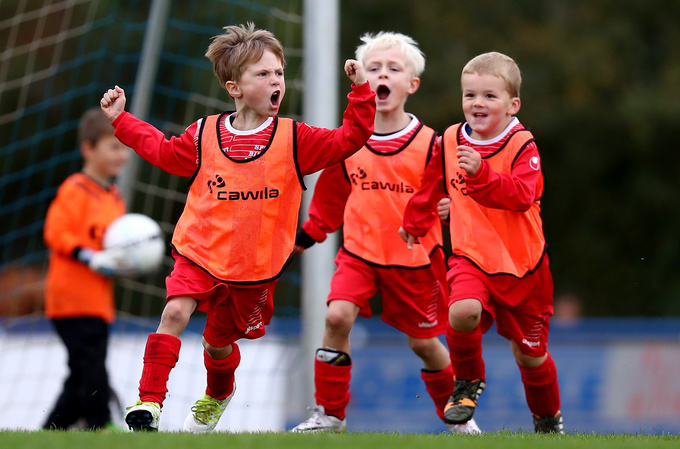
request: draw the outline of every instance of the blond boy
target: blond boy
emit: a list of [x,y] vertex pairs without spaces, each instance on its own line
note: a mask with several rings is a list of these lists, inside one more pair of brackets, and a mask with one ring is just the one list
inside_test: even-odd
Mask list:
[[[407,335],[409,348],[424,362],[421,376],[442,420],[445,405],[453,389],[453,374],[447,350],[438,337],[443,333],[446,325],[445,262],[440,225],[436,225],[423,238],[423,244],[413,252],[394,244],[394,235],[400,224],[406,202],[419,187],[424,169],[431,154],[436,133],[404,109],[407,98],[418,90],[426,59],[413,39],[400,33],[381,32],[376,35],[364,35],[355,55],[364,65],[370,85],[377,94],[376,103],[375,132],[363,149],[340,164],[323,171],[318,181],[310,208],[310,219],[304,223],[296,241],[299,253],[343,225],[343,243],[336,257],[337,270],[332,278],[322,347],[317,350],[315,361],[316,405],[312,416],[294,428],[294,432],[343,431],[346,425],[345,410],[350,398],[349,389],[352,365],[349,335],[357,316],[371,317],[369,299],[379,291],[382,299],[382,320]],[[479,432],[478,426],[472,422],[448,427],[454,432]]]

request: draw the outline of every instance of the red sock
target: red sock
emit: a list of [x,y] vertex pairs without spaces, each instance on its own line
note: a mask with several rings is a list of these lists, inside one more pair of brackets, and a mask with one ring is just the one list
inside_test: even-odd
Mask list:
[[459,332],[455,330],[450,326],[447,326],[446,337],[453,369],[456,379],[469,380],[485,379],[485,365],[482,356],[482,333],[480,325],[468,332]]
[[318,405],[323,405],[326,414],[334,416],[342,420],[345,418],[345,410],[350,398],[349,388],[351,376],[351,364],[344,366],[333,365],[319,360],[315,358],[315,397]]
[[167,384],[170,372],[175,366],[178,360],[181,342],[178,338],[168,334],[153,333],[148,336],[144,357],[144,364],[139,388],[140,400],[146,402],[156,402],[162,405],[167,392]]
[[233,391],[234,383],[234,374],[236,369],[239,365],[241,358],[239,347],[236,343],[232,343],[233,350],[231,354],[225,358],[221,359],[214,359],[210,357],[208,353],[204,350],[204,361],[207,372],[207,385],[206,394],[215,399],[224,399],[230,395]]
[[444,409],[453,391],[454,386],[453,371],[451,364],[443,370],[435,372],[421,370],[421,376],[425,384],[427,390],[435,405],[438,416],[444,421]]
[[531,412],[538,417],[553,416],[560,410],[561,405],[559,388],[555,364],[549,352],[547,358],[542,364],[534,368],[524,368],[520,366],[521,378],[524,385],[527,403]]

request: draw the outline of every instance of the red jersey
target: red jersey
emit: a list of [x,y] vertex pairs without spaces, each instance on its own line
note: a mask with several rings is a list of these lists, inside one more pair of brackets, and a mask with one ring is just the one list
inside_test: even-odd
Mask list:
[[[446,184],[451,199],[450,216],[450,228],[452,253],[470,260],[480,269],[489,275],[509,274],[520,278],[536,268],[541,260],[545,251],[545,242],[540,214],[540,197],[543,191],[543,179],[541,175],[535,187],[535,199],[529,208],[511,209],[485,206],[470,196],[465,181],[465,171],[461,168],[456,154],[462,138],[462,124],[450,126],[443,134],[442,147]],[[529,130],[523,129],[508,135],[503,146],[493,153],[483,158],[490,172],[500,174],[512,174],[513,167],[518,157],[528,145],[534,142],[533,136]],[[541,174],[539,159],[535,157],[530,160],[530,168]]]
[[[537,187],[542,175],[541,171],[534,168],[537,164],[540,169],[540,158],[535,142],[530,142],[518,156],[513,165],[511,173],[499,173],[492,171],[484,157],[489,156],[501,149],[514,132],[524,128],[516,117],[501,135],[489,141],[480,141],[470,138],[467,124],[463,125],[460,144],[471,146],[481,154],[482,162],[479,171],[473,176],[464,176],[465,186],[470,197],[485,207],[512,210],[528,210],[536,200]],[[409,234],[420,237],[425,235],[438,218],[436,210],[437,202],[447,194],[444,177],[443,158],[441,152],[441,138],[435,145],[434,153],[425,171],[421,187],[410,200],[404,214],[403,227]]]
[[295,158],[295,152],[291,151],[295,123],[292,119],[275,118],[274,134],[258,157],[242,161],[220,153],[219,133],[215,132],[222,115],[205,117],[200,132],[200,167],[192,181],[184,210],[176,226],[172,241],[173,249],[223,282],[250,284],[261,283],[278,278],[292,255],[303,184]]
[[[352,91],[348,96],[348,106],[343,115],[343,124],[339,128],[329,129],[311,126],[301,122],[294,122],[292,127],[293,131],[290,141],[286,145],[286,149],[294,160],[298,171],[298,178],[342,161],[360,149],[372,133],[375,113],[375,95],[368,83],[358,86],[352,85]],[[198,153],[201,146],[198,125],[203,119],[191,124],[181,136],[166,139],[163,133],[151,125],[136,118],[131,114],[123,112],[112,124],[116,128],[114,133],[119,140],[132,148],[147,161],[167,172],[181,176],[197,176],[202,159],[206,156]],[[218,121],[212,133],[220,135],[217,144],[210,147],[211,151],[221,151],[226,157],[241,162],[254,161],[259,164],[261,157],[274,138],[275,134],[269,124],[277,122],[272,118],[268,119],[257,129],[245,131],[234,130],[228,122],[229,118],[225,115],[226,119]],[[299,208],[299,202],[288,206],[294,208],[296,213]],[[252,283],[265,282],[254,278]],[[273,242],[279,245],[284,242],[278,241]],[[294,235],[295,225],[290,232]],[[210,254],[209,247],[204,253]],[[256,228],[259,223],[252,223]]]
[[414,116],[408,126],[402,130],[388,135],[373,135],[364,149],[342,163],[324,170],[317,182],[309,213],[310,219],[303,224],[303,228],[317,243],[325,240],[327,234],[336,231],[345,222],[343,247],[348,254],[377,266],[415,268],[430,265],[429,257],[436,247],[442,247],[441,228],[431,229],[424,245],[415,251],[409,251],[399,245],[397,231],[401,222],[403,209],[407,201],[420,185],[422,174],[431,155],[435,132],[426,127]]

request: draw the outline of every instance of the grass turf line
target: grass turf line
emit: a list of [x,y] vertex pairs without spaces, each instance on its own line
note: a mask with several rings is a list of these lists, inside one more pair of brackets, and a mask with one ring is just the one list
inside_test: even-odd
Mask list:
[[0,432],[0,447],[10,449],[66,449],[92,447],[99,449],[148,449],[152,447],[167,449],[183,449],[189,447],[208,449],[238,448],[243,449],[301,449],[345,449],[349,446],[353,449],[412,449],[416,447],[431,449],[451,449],[452,445],[463,444],[465,449],[527,449],[532,448],[571,449],[675,449],[680,447],[680,437],[676,435],[603,435],[591,434],[537,435],[532,433],[490,432],[479,435],[370,433],[313,434],[265,433],[220,433],[201,435],[165,432],[155,433],[46,432],[5,432]]

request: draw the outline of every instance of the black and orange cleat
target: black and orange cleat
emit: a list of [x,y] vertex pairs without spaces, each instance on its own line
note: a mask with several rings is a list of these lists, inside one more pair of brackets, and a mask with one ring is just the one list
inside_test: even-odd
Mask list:
[[445,422],[449,424],[462,424],[468,422],[473,416],[477,403],[478,398],[484,390],[486,386],[485,380],[460,380],[456,379],[454,383],[454,390],[452,395],[444,410]]

